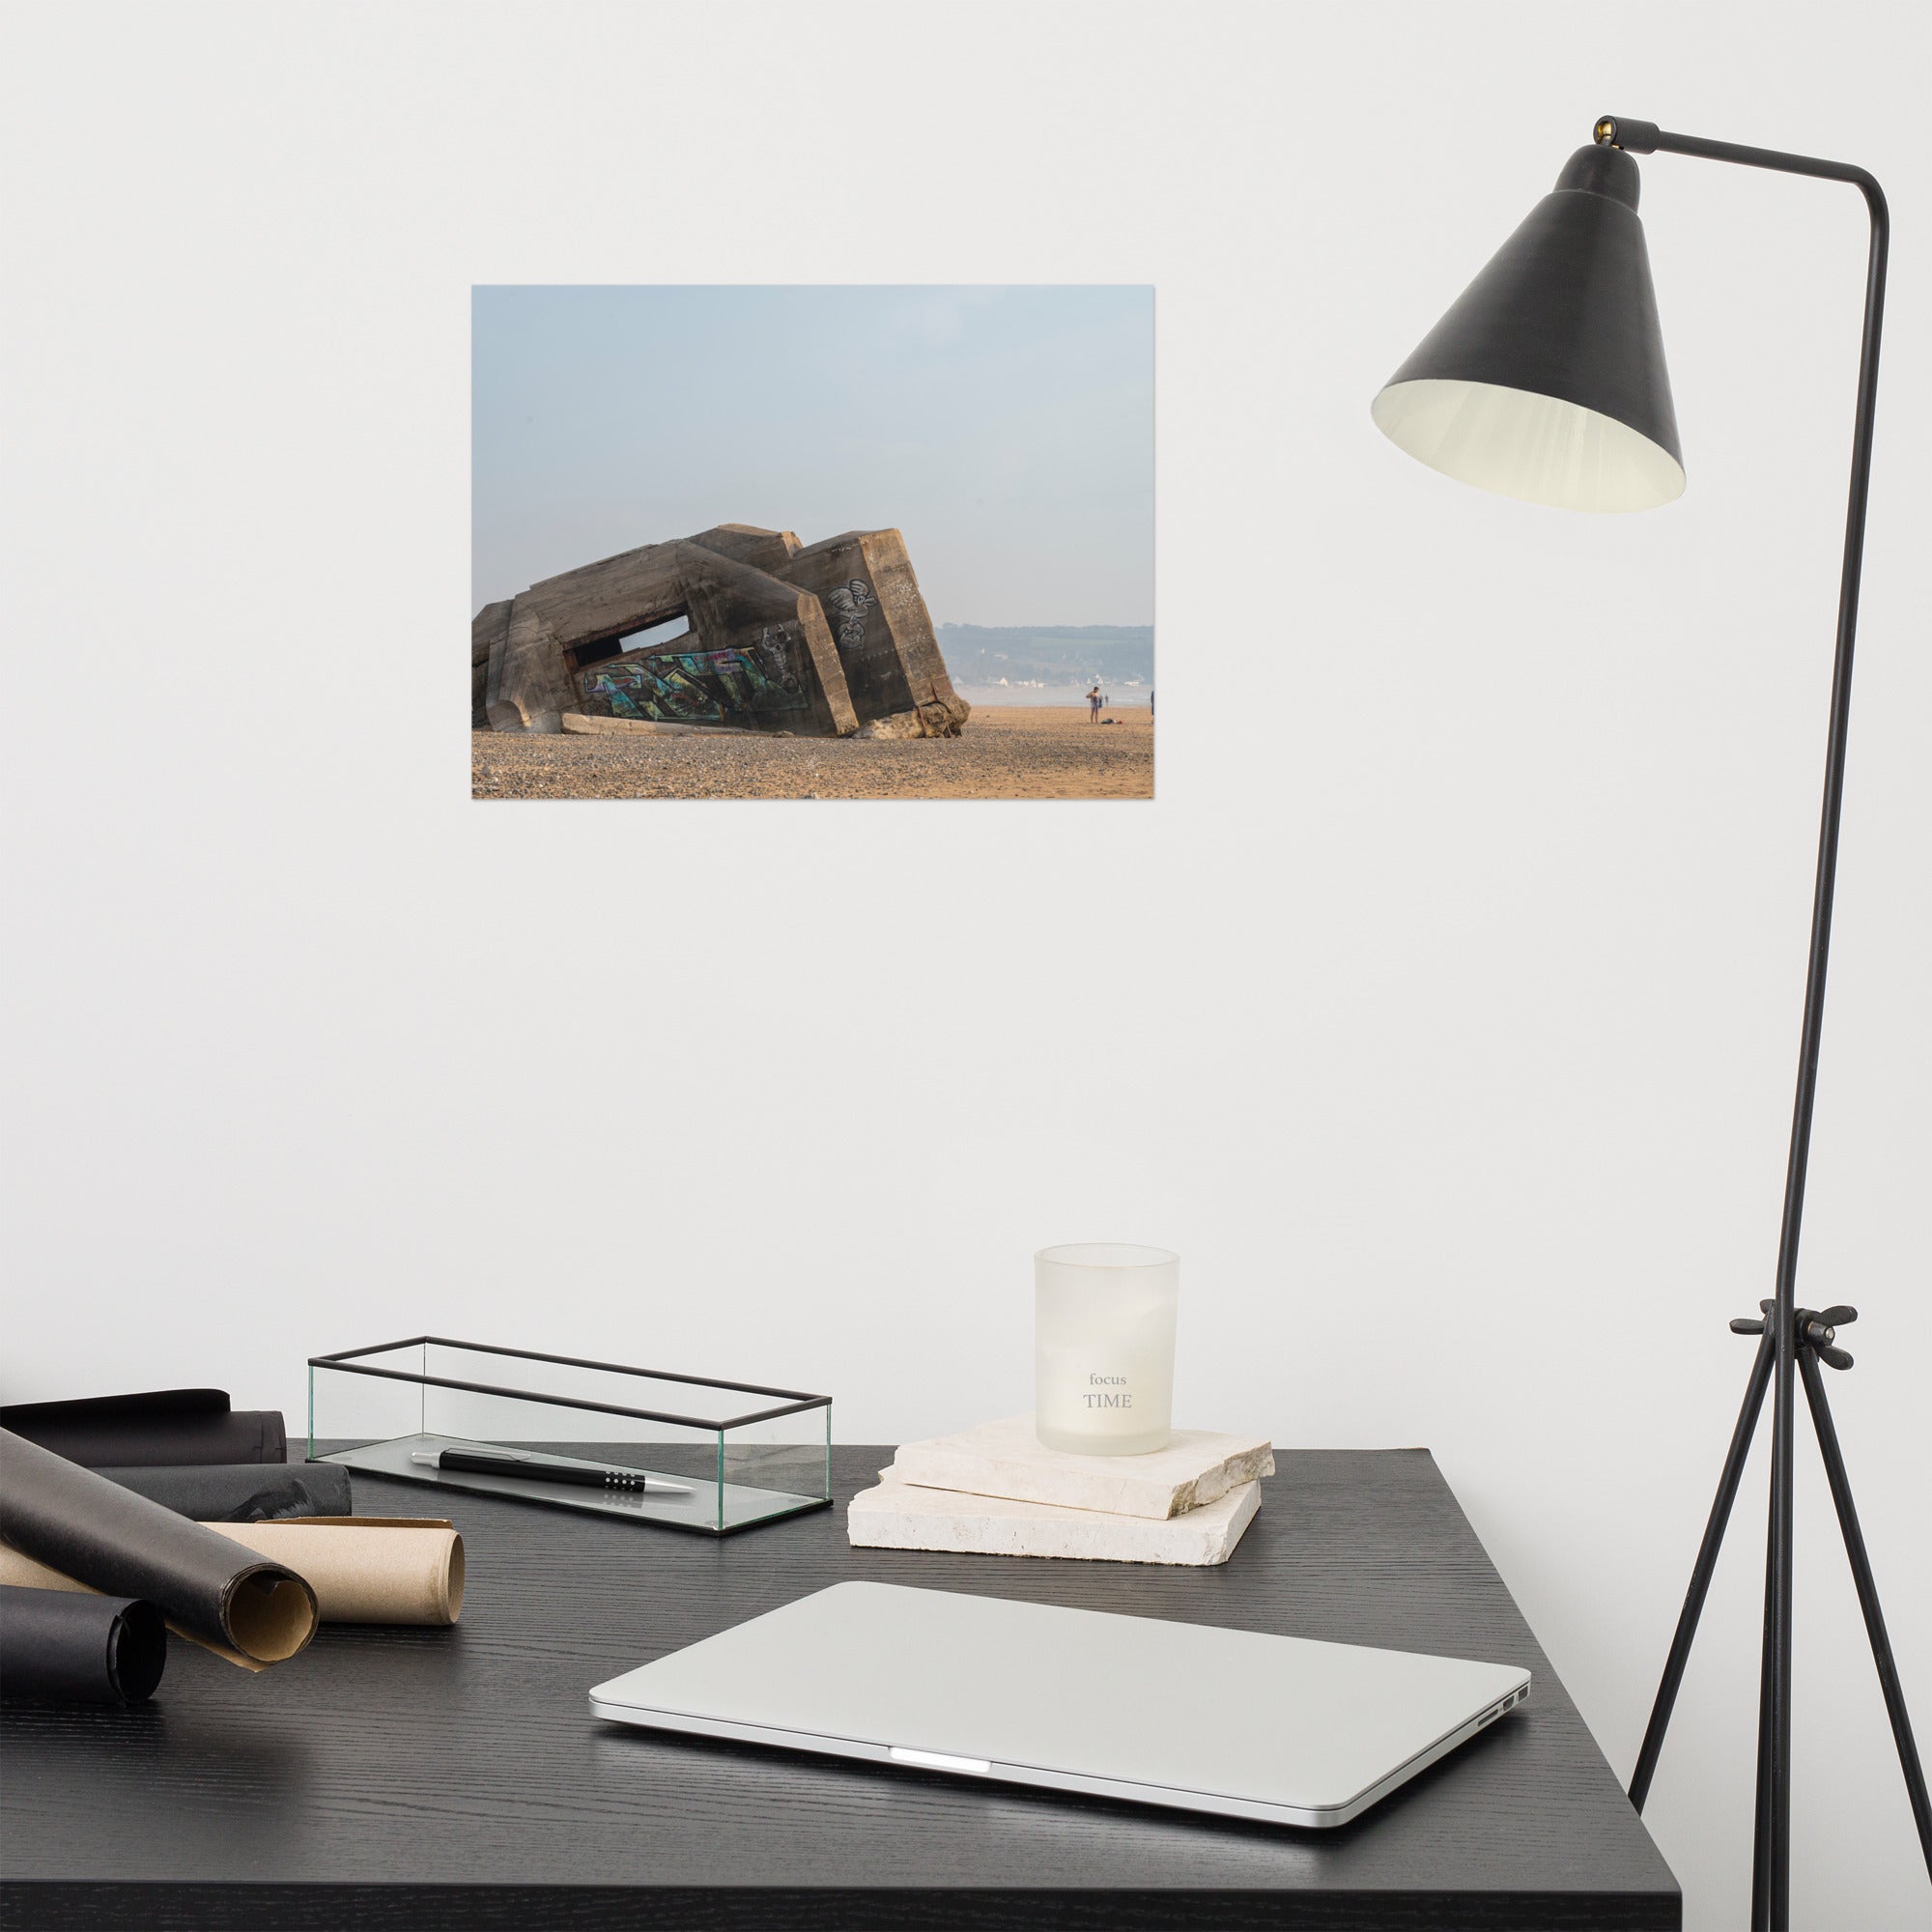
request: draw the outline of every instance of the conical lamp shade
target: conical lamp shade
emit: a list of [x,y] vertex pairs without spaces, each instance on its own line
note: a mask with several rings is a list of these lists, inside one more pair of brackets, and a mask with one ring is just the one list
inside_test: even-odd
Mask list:
[[1639,174],[1634,159],[1615,148],[1583,148],[1566,164],[1554,191],[1543,199],[1374,400],[1373,419],[1400,447],[1439,471],[1503,495],[1566,508],[1622,512],[1655,507],[1682,494],[1685,476],[1642,225],[1636,212]]

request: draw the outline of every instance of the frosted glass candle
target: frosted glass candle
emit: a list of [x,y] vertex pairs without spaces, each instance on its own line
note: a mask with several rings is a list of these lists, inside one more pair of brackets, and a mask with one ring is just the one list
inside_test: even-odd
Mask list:
[[1179,1257],[1165,1250],[1119,1243],[1086,1243],[1039,1250],[1036,1259],[1036,1434],[1044,1447],[1072,1453],[1128,1455],[1151,1453],[1166,1447],[1170,1438],[1173,1368],[1179,1284]]

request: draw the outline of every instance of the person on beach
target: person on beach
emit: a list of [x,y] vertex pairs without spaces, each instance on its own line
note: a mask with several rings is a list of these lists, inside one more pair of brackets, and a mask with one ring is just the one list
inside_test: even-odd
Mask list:
[[1102,702],[1102,698],[1096,683],[1087,695],[1090,707],[1090,724],[1097,723]]

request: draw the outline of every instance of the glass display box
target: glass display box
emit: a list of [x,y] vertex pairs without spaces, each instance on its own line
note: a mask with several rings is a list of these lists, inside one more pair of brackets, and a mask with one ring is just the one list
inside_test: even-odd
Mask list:
[[830,1397],[425,1336],[309,1359],[308,1458],[382,1476],[718,1536],[830,1504]]

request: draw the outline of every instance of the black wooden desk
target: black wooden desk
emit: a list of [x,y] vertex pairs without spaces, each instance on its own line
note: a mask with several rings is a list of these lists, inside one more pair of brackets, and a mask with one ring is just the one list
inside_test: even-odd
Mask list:
[[[448,1493],[470,1563],[463,1624],[451,1631],[326,1628],[303,1657],[254,1678],[179,1641],[156,1703],[131,1713],[10,1707],[0,1733],[5,1926],[432,1931],[436,1928],[1677,1928],[1680,1892],[1426,1451],[1284,1453],[1258,1518],[1229,1566],[1204,1571],[848,1548],[840,1507],[717,1542]],[[1349,1827],[1322,1833],[1241,1824],[602,1725],[586,1716],[588,1686],[832,1581],[856,1577],[1495,1660],[1534,1670],[1533,1700]],[[358,1513],[407,1515],[429,1507],[425,1490],[355,1475]],[[844,1448],[834,1453],[840,1505],[891,1453]]]

